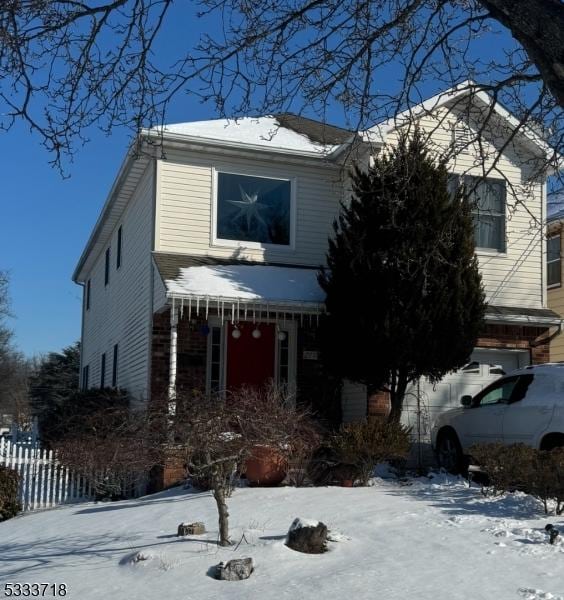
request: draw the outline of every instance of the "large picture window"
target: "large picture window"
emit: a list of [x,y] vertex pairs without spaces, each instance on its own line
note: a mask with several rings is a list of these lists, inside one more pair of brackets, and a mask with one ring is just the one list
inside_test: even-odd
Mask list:
[[291,242],[291,209],[292,195],[291,184],[289,180],[258,177],[237,174],[217,172],[217,208],[216,235],[217,239],[289,246]]
[[482,179],[475,177],[468,176],[463,179],[470,198],[473,203],[472,210],[475,228],[475,243],[477,248],[497,250],[501,252],[505,251],[505,208],[506,204],[505,191],[505,182],[501,180],[487,179]]

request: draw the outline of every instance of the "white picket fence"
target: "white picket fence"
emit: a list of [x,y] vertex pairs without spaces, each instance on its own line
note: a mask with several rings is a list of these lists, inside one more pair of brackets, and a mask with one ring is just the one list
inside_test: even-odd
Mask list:
[[24,511],[47,508],[62,504],[93,500],[93,491],[89,482],[83,477],[70,471],[70,469],[60,464],[53,452],[26,444],[15,444],[4,438],[0,437],[0,464],[16,471],[20,475],[19,501]]

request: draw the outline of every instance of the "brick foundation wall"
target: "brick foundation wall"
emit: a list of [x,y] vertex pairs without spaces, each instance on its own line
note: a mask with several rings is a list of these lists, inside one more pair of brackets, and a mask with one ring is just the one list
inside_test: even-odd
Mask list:
[[153,468],[150,474],[148,489],[148,493],[154,493],[182,483],[187,479],[187,470],[185,462],[185,457],[183,453],[173,450],[169,450],[163,465],[160,465]]
[[[204,393],[206,385],[207,336],[202,329],[207,325],[203,318],[189,320],[185,318],[179,318],[177,329],[177,392],[179,396],[195,390]],[[160,398],[167,394],[169,374],[170,346],[170,310],[162,313],[155,314],[153,318],[151,376],[151,398]]]
[[381,391],[372,395],[368,399],[367,408],[368,416],[374,418],[387,418],[391,410],[389,392]]
[[530,327],[518,325],[498,325],[488,324],[484,329],[483,333],[478,339],[476,347],[483,348],[506,349],[521,349],[531,351],[531,364],[541,364],[549,361],[550,357],[548,340],[549,330],[543,327]]

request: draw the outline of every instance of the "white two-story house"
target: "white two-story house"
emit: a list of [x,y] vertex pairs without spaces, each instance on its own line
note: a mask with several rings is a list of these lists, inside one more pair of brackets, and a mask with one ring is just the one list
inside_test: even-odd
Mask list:
[[[482,93],[473,93],[465,85],[433,98],[408,113],[365,132],[353,132],[292,115],[182,123],[144,132],[126,156],[72,278],[84,288],[81,379],[83,387],[123,387],[140,400],[167,395],[171,400],[193,390],[212,392],[246,384],[260,384],[271,378],[295,390],[297,399],[328,415],[340,404],[345,421],[382,411],[383,397],[368,399],[361,386],[335,381],[318,360],[317,319],[324,309],[324,296],[317,283],[317,268],[323,264],[333,222],[349,194],[348,169],[353,160],[368,166],[371,156],[396,140],[399,129],[417,122],[439,153],[455,146],[456,152],[449,163],[455,181],[477,184],[476,247],[489,305],[486,322],[475,351],[464,369],[445,378],[436,388],[420,385],[428,413],[453,405],[463,393],[473,393],[502,372],[530,363],[548,361],[548,337],[559,328],[560,318],[546,307],[544,256],[545,180],[530,177],[534,166],[548,150],[533,132],[520,132],[504,144],[515,125],[513,117]],[[487,129],[481,127],[485,113],[490,120]],[[410,400],[406,419],[416,409]],[[377,362],[384,349],[373,350]]]

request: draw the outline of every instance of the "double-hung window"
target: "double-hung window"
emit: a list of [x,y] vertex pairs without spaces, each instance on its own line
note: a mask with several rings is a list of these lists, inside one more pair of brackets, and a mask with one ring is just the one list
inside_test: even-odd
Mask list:
[[547,241],[547,286],[557,286],[561,285],[561,274],[562,270],[561,265],[561,235],[557,234],[549,237]]
[[472,204],[472,212],[474,224],[474,233],[476,249],[482,249],[495,250],[499,252],[505,252],[506,248],[505,236],[506,218],[506,188],[503,180],[465,176],[464,181],[465,190]]
[[109,283],[110,277],[110,249],[109,246],[106,250],[105,255],[105,262],[104,281],[106,287]]
[[90,310],[91,300],[91,281],[89,278],[86,283],[86,310]]
[[216,172],[216,199],[215,240],[222,242],[248,243],[261,245],[292,246],[292,224],[293,197],[292,181],[288,179],[270,178],[223,172]]
[[116,264],[116,269],[119,269],[121,267],[122,259],[122,246],[123,238],[122,227],[121,225],[118,229],[117,234],[117,241]]

